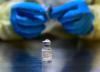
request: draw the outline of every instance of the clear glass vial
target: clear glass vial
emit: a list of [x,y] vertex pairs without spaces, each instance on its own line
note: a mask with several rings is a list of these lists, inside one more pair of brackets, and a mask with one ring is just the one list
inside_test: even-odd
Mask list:
[[49,39],[45,39],[47,40],[42,41],[43,45],[42,52],[42,61],[45,62],[49,63],[52,62],[52,58],[53,54],[52,54],[51,41]]

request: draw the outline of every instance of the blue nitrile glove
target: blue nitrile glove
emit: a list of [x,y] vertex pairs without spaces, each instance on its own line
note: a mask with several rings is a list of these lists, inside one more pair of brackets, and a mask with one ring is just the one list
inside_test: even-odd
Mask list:
[[88,7],[86,3],[84,2],[86,1],[71,1],[73,2],[69,2],[64,4],[57,7],[53,7],[51,8],[50,17],[57,20],[61,23],[65,30],[65,32],[76,35],[85,35],[92,31],[93,27],[92,28],[92,24],[94,17]]
[[28,39],[36,37],[38,37],[44,29],[45,27],[44,23],[45,23],[47,19],[46,18],[44,7],[43,9],[42,6],[36,3],[26,2],[22,2],[14,5],[13,6],[11,10],[11,18],[10,16],[11,20],[11,23],[15,32],[24,38],[28,38]]

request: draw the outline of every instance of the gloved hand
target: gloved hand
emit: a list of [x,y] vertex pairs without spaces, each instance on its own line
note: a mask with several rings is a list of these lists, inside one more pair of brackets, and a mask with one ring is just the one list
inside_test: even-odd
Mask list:
[[86,3],[84,2],[86,1],[71,1],[73,2],[69,2],[64,4],[57,7],[53,7],[51,8],[50,17],[59,21],[63,27],[65,31],[65,32],[76,35],[85,35],[89,33],[93,29],[92,24],[94,16],[93,16]]
[[15,32],[19,35],[23,37],[24,38],[29,38],[27,39],[33,38],[39,36],[44,29],[45,27],[44,23],[45,23],[47,19],[46,18],[45,11],[41,6],[41,5],[35,3],[27,2],[22,2],[14,5],[13,6],[11,10],[11,17],[10,17],[11,19],[11,23]]

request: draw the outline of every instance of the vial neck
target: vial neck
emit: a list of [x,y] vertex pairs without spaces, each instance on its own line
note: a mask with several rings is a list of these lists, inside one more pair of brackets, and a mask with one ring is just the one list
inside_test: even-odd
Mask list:
[[51,46],[49,45],[44,45],[45,48],[46,46],[46,48]]

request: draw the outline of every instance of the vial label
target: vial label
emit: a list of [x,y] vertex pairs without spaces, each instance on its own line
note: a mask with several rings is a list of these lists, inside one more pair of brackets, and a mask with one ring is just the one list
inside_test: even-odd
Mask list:
[[50,50],[42,49],[42,61],[47,62],[51,62],[52,60],[52,50]]

